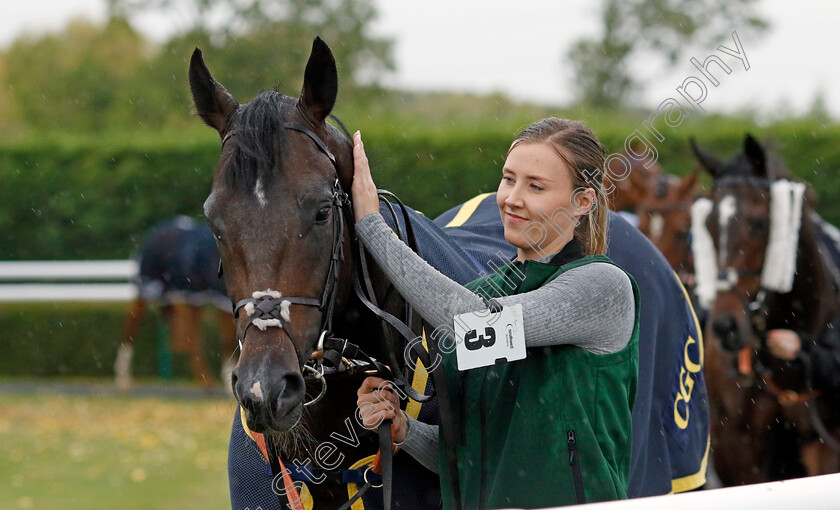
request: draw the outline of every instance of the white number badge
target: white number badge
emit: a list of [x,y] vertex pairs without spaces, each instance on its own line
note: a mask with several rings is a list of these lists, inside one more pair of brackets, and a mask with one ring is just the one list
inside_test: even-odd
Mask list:
[[522,304],[504,307],[497,313],[486,310],[461,314],[454,317],[454,329],[456,336],[456,354],[458,369],[462,371],[485,366],[524,359],[526,355],[522,309]]

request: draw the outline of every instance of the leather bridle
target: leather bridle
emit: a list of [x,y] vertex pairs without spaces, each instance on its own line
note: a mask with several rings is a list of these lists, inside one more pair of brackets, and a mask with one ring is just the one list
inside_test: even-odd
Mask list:
[[[340,265],[344,260],[344,222],[345,214],[353,218],[352,207],[348,194],[342,189],[338,176],[338,171],[335,157],[323,141],[313,132],[307,128],[296,124],[284,124],[282,127],[304,133],[315,142],[319,149],[327,155],[331,162],[335,172],[331,203],[333,229],[332,246],[329,267],[320,298],[289,296],[274,297],[261,292],[252,297],[241,299],[234,305],[234,316],[238,319],[240,311],[247,307],[249,315],[244,327],[238,335],[240,347],[249,329],[257,319],[277,320],[294,344],[294,334],[288,320],[283,316],[282,307],[284,302],[294,305],[317,307],[322,314],[319,341],[322,344],[325,337],[332,332],[332,322]],[[236,132],[232,131],[224,138],[223,143]],[[317,349],[323,349],[323,345],[319,345]],[[304,363],[299,361],[301,368]]]
[[[412,399],[422,403],[430,400],[435,394],[426,395],[414,389],[410,383],[410,368],[406,365],[404,374],[400,373],[401,358],[386,341],[386,358],[393,371],[365,353],[357,346],[343,339],[333,337],[332,324],[341,263],[344,262],[345,218],[348,218],[351,231],[355,217],[349,196],[340,183],[336,158],[319,136],[307,127],[298,124],[286,123],[281,127],[306,134],[329,159],[335,171],[331,204],[333,231],[330,263],[321,295],[317,298],[281,295],[277,292],[257,291],[250,297],[239,300],[233,308],[236,319],[243,310],[249,315],[245,325],[237,336],[240,348],[250,327],[254,325],[261,327],[258,320],[274,321],[283,329],[295,346],[295,335],[289,323],[288,309],[292,305],[317,307],[322,315],[319,339],[314,351],[323,351],[323,358],[319,361],[298,359],[301,372],[309,371],[322,385],[321,393],[312,401],[303,403],[311,406],[326,394],[325,360],[336,372],[347,358],[362,360],[362,368],[374,368],[373,372],[390,379]],[[379,318],[384,327],[385,322],[398,331],[409,343],[411,350],[426,367],[432,366],[430,353],[437,351],[430,341],[430,351],[426,352],[418,342],[412,342],[416,337],[412,329],[394,316],[382,310],[377,306],[367,271],[363,248],[351,232],[351,244],[359,265],[353,287],[361,302]],[[381,463],[385,508],[390,509],[392,469],[392,461],[390,420],[384,420],[379,427]],[[278,459],[279,451],[270,436],[266,436],[270,464],[275,477],[284,471]],[[413,236],[406,209],[400,201],[410,240]],[[341,508],[348,507],[368,489],[369,483]],[[231,129],[222,139],[222,146],[237,132]],[[386,201],[394,216],[399,233],[399,224],[392,206]],[[331,116],[341,126],[349,139],[350,135],[338,119]],[[446,391],[439,391],[440,398],[447,398]],[[283,497],[278,495],[282,508],[286,503]],[[356,363],[349,363],[351,371]],[[380,190],[380,194],[391,194]],[[309,366],[312,361],[317,367]]]

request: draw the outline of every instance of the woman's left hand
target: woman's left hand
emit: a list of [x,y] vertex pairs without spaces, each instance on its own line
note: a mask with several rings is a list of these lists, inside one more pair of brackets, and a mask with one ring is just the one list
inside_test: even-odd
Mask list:
[[354,158],[354,177],[351,191],[355,216],[355,220],[358,221],[366,215],[373,212],[380,212],[379,199],[377,193],[377,189],[372,179],[368,161],[361,138],[361,134],[358,130],[353,136],[354,146],[353,150]]
[[400,408],[399,398],[391,387],[392,383],[376,377],[367,377],[357,391],[358,416],[361,420],[362,426],[370,430],[376,431],[383,420],[392,419],[392,438],[395,443],[402,443],[406,437],[408,426],[408,420],[406,415]]

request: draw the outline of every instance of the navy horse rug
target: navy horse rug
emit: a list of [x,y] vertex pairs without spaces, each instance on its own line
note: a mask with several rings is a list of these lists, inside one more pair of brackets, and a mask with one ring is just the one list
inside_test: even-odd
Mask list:
[[[641,318],[639,348],[639,381],[633,412],[633,444],[631,461],[629,497],[641,497],[693,490],[704,484],[709,448],[709,424],[708,397],[702,371],[703,351],[700,329],[686,292],[662,255],[638,230],[618,215],[610,212],[607,255],[635,278],[641,294]],[[462,284],[493,272],[508,263],[516,254],[515,248],[505,241],[495,194],[482,194],[444,213],[434,220],[412,210],[408,211],[421,256],[445,275]],[[272,480],[270,467],[237,412],[230,441],[229,470],[232,506],[236,510],[255,509],[280,509],[277,497],[271,492]],[[423,468],[405,453],[394,456],[394,494],[412,495],[398,499],[410,502],[398,508],[428,508],[440,505],[436,476]],[[436,423],[439,419],[435,400],[407,411],[425,422]],[[369,491],[353,508],[382,508],[381,491]],[[392,228],[405,231],[405,219],[398,208],[393,216],[383,208],[383,215]],[[352,478],[353,470],[347,470],[348,495],[353,495],[362,482]],[[431,384],[424,379],[419,387]]]
[[136,281],[140,298],[148,302],[163,306],[175,303],[184,303],[194,306],[214,305],[225,311],[229,311],[231,307],[223,279],[219,276],[219,255],[213,232],[206,223],[197,221],[187,216],[177,216],[156,224],[146,236],[142,245],[135,257],[138,261],[139,270]]

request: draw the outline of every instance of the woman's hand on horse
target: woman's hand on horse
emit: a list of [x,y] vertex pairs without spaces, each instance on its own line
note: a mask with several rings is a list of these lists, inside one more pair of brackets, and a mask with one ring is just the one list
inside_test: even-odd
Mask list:
[[379,212],[379,201],[377,193],[377,189],[372,179],[368,160],[364,150],[364,146],[362,141],[360,132],[358,130],[353,136],[354,146],[353,150],[354,158],[354,177],[351,190],[355,215],[355,220],[358,221],[366,215],[375,212]]
[[392,437],[394,442],[400,443],[405,440],[407,429],[407,417],[400,407],[399,399],[390,382],[376,377],[367,377],[357,391],[357,405],[359,409],[359,416],[364,427],[370,430],[377,430],[380,423],[387,419],[392,419]]
[[797,333],[791,330],[785,329],[774,329],[767,332],[767,346],[774,357],[784,360],[792,361],[796,359],[801,349],[801,341]]

